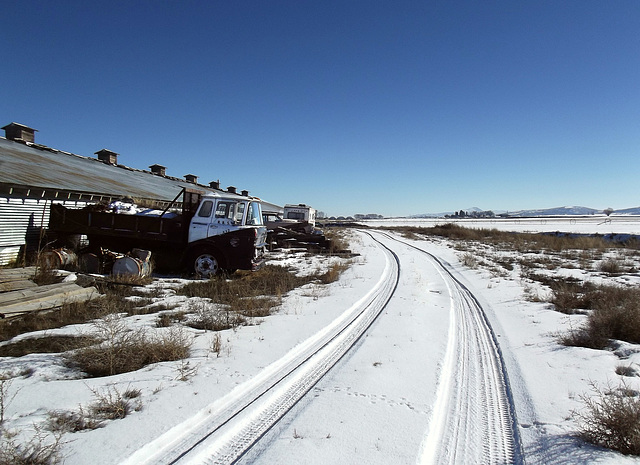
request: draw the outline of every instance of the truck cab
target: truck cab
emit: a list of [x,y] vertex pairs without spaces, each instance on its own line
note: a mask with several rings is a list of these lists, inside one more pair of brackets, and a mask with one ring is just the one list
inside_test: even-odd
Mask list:
[[222,196],[215,194],[210,194],[202,197],[198,208],[190,223],[188,241],[190,243],[209,237],[249,228],[254,228],[263,226],[261,207],[260,203],[249,198]]
[[[221,269],[231,270],[240,269],[257,269],[262,263],[266,245],[267,231],[263,224],[261,205],[258,199],[238,195],[212,193],[203,196],[194,215],[190,221],[188,235],[187,263],[198,276],[207,277],[214,275]],[[255,250],[253,257],[249,257],[250,250]],[[248,263],[247,258],[252,259]]]

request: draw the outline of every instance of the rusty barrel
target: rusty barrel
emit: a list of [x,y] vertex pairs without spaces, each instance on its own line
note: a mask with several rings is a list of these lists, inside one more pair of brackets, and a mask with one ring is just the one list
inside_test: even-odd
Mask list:
[[151,271],[150,262],[147,260],[142,260],[136,257],[128,256],[124,256],[119,258],[114,262],[112,270],[112,275],[127,275],[145,277],[149,275]]
[[57,249],[43,252],[40,257],[39,262],[41,267],[49,269],[60,269],[77,264],[77,257],[74,252],[66,249]]

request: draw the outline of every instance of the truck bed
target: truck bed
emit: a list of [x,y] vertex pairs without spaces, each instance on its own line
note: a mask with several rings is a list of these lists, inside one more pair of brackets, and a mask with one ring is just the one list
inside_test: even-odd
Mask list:
[[71,209],[55,203],[51,205],[49,224],[49,230],[57,233],[82,234],[91,237],[108,237],[149,241],[157,245],[162,244],[185,245],[185,234],[181,216],[171,218],[122,214],[107,212],[92,211],[88,209]]

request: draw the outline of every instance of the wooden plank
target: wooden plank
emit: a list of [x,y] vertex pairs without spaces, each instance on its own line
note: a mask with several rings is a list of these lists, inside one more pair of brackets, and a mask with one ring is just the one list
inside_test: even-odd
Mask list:
[[16,302],[12,304],[0,307],[0,315],[4,318],[17,314],[22,314],[27,312],[40,311],[60,307],[67,303],[90,300],[96,298],[100,295],[96,288],[92,287],[84,288],[76,286],[77,289],[72,289],[58,294],[23,302]]
[[5,305],[16,303],[22,301],[27,301],[54,295],[75,289],[81,287],[73,283],[59,283],[55,284],[39,286],[27,289],[17,290],[0,294],[0,309]]
[[28,280],[16,280],[14,281],[0,282],[0,292],[6,292],[25,289],[35,287],[38,285],[32,281]]
[[19,268],[4,268],[0,269],[0,282],[6,282],[18,280],[31,279],[35,276],[36,268],[32,266],[33,267]]

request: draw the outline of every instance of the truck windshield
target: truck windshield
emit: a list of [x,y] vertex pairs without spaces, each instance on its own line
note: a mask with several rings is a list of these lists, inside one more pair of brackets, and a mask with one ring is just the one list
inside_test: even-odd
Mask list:
[[305,217],[304,213],[300,212],[287,212],[287,219],[303,220],[306,218]]

